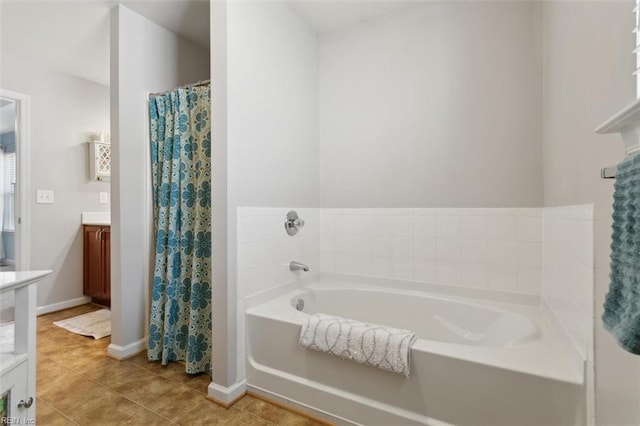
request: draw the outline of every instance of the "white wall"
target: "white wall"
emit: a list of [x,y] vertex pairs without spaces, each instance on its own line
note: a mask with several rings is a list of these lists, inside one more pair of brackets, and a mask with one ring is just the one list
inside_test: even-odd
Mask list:
[[111,119],[112,147],[112,206],[111,210],[112,230],[111,238],[112,344],[109,351],[117,356],[136,346],[146,334],[145,325],[145,307],[148,299],[150,258],[149,247],[153,237],[150,227],[151,206],[149,157],[147,92],[154,92],[170,90],[178,86],[209,78],[209,52],[205,51],[141,16],[122,6],[112,8],[111,33]]
[[320,119],[321,205],[325,207],[517,207],[540,206],[542,202],[541,95],[542,74],[540,64],[539,7],[533,2],[434,2],[411,8],[398,14],[363,23],[341,31],[324,34],[320,37]]
[[[83,263],[82,256],[81,213],[87,211],[108,211],[109,204],[99,204],[99,192],[109,192],[109,183],[89,181],[87,140],[90,132],[109,130],[109,88],[26,60],[18,56],[3,54],[0,59],[0,87],[31,96],[30,148],[31,152],[29,169],[30,179],[30,188],[27,194],[32,223],[26,224],[30,231],[30,269],[53,269],[53,274],[43,280],[38,287],[38,306],[45,306],[82,297]],[[55,204],[35,204],[36,189],[50,189],[55,191]],[[14,40],[4,37],[2,48]]]
[[596,407],[597,425],[640,425],[640,359],[619,348],[612,337],[603,329],[601,320],[602,306],[609,284],[609,263],[613,182],[599,179],[599,168],[618,163],[624,156],[623,143],[619,135],[595,135],[593,129],[635,98],[634,78],[631,74],[635,66],[634,56],[630,53],[634,46],[632,9],[634,1],[615,2],[547,2],[543,3],[544,43],[544,201],[546,206],[594,203],[595,302],[595,331]]
[[318,62],[316,34],[283,2],[239,2],[230,4],[228,28],[229,151],[230,183],[237,206],[318,206],[319,186],[318,143]]
[[[213,117],[224,117],[224,127],[216,130],[218,145],[214,147],[214,154],[226,157],[214,159],[213,194],[217,209],[226,208],[217,218],[214,210],[214,259],[216,250],[227,255],[214,260],[214,318],[214,365],[221,366],[219,375],[214,372],[214,381],[221,393],[244,377],[236,370],[237,348],[236,306],[238,291],[238,208],[252,206],[284,207],[288,206],[317,207],[319,198],[318,131],[318,70],[317,37],[304,21],[283,2],[233,2],[223,6],[216,4],[212,10],[212,36],[213,56],[226,63],[226,68],[213,75],[214,86],[224,91],[213,96]],[[227,173],[220,173],[214,161],[219,161]],[[225,395],[214,394],[213,398],[224,399]],[[226,346],[215,343],[226,340]]]

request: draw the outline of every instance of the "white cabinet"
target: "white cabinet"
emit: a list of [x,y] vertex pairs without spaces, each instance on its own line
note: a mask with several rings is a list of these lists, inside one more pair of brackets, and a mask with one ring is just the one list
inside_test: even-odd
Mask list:
[[[35,424],[35,389],[30,389],[27,378],[29,369],[28,358],[24,357],[22,361],[2,375],[2,395],[8,395],[7,403],[8,403],[6,415],[2,414],[3,417],[13,418],[13,424]],[[24,406],[29,404],[29,407]]]
[[35,424],[36,402],[36,306],[37,292],[36,283],[41,279],[51,273],[51,271],[20,271],[16,272],[0,272],[0,298],[11,292],[15,292],[15,319],[14,324],[3,325],[0,335],[0,397],[7,401],[7,406],[3,408],[3,416],[8,417],[13,424]]
[[100,181],[110,181],[110,176],[111,145],[107,142],[95,141],[89,142],[89,159],[90,179]]

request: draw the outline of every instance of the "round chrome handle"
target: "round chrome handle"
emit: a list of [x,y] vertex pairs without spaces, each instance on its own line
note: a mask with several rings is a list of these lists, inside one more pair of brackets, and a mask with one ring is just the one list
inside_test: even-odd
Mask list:
[[24,399],[19,401],[18,405],[17,403],[18,408],[25,408],[27,409],[31,407],[34,401],[33,397],[28,397],[26,400],[26,402]]
[[287,234],[291,236],[295,235],[305,224],[304,220],[300,218],[298,214],[294,211],[289,211],[286,220],[284,224]]

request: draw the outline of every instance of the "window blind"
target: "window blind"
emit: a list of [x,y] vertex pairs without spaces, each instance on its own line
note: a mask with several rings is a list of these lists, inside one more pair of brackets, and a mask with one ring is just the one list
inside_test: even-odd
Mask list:
[[16,152],[5,154],[4,165],[5,172],[4,181],[4,188],[2,188],[4,195],[3,229],[5,231],[15,231],[15,207],[16,171]]

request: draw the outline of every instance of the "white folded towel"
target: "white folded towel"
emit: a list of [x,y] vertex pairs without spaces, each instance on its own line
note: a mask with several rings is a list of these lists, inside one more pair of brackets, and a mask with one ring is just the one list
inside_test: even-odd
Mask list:
[[300,343],[303,347],[345,358],[396,373],[403,374],[408,377],[410,370],[410,349],[416,338],[415,332],[368,323],[361,322],[345,318],[318,313],[309,315],[303,323],[300,338]]

